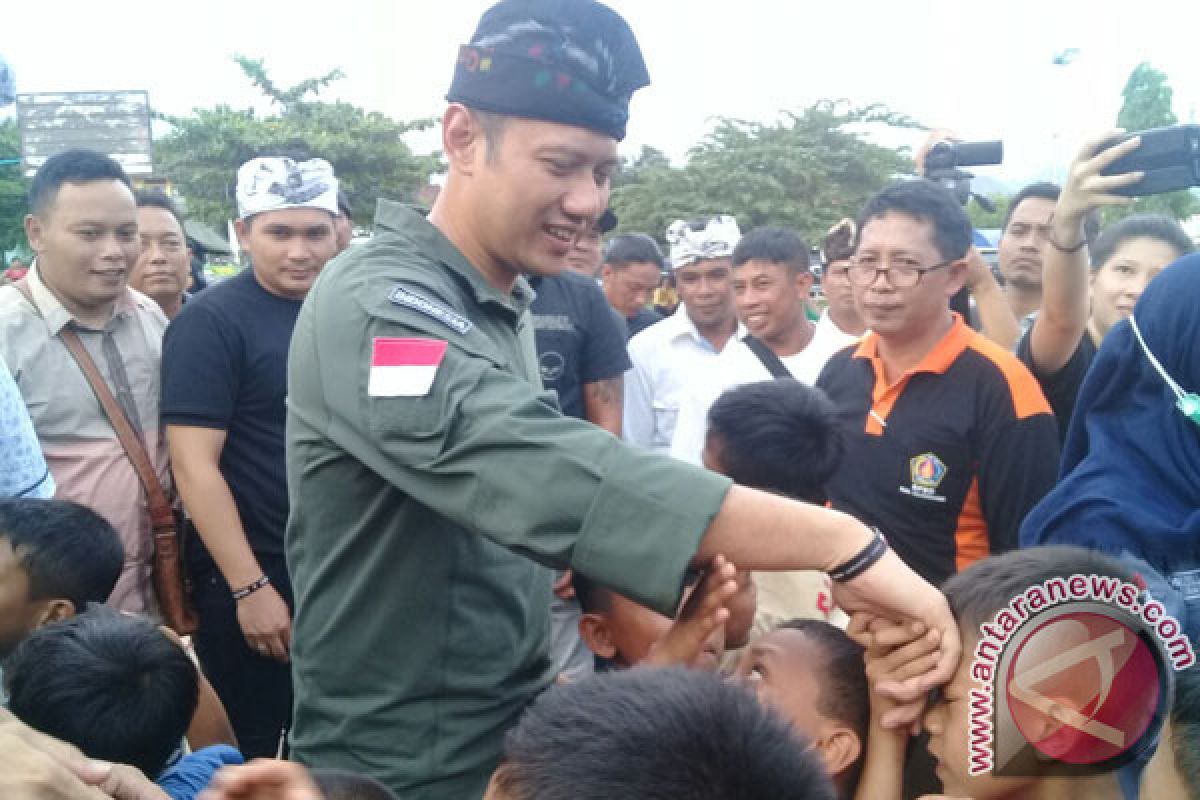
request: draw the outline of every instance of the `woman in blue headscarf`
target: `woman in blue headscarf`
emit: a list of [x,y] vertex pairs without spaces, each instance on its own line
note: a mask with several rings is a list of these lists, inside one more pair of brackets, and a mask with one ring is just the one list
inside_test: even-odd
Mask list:
[[1200,256],[1184,256],[1153,279],[1136,305],[1132,318],[1112,327],[1084,380],[1067,435],[1059,484],[1028,515],[1019,534],[1022,546],[1051,543],[1081,545],[1126,558],[1142,569],[1151,591],[1181,623],[1194,642],[1200,632],[1200,400],[1192,393],[1200,391]]

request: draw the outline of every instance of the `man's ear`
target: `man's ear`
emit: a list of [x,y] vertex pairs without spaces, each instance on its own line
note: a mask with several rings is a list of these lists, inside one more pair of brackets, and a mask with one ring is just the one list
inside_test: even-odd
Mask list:
[[239,241],[240,249],[244,250],[248,249],[248,239],[250,232],[250,225],[253,224],[246,219],[240,218],[234,221],[234,226],[235,232]]
[[798,293],[804,298],[810,297],[814,279],[813,274],[807,270],[799,270],[795,277],[795,283]]
[[452,170],[465,175],[473,174],[486,155],[486,141],[484,132],[478,120],[467,107],[453,102],[445,110],[442,123],[443,151]]
[[608,282],[615,273],[611,265],[605,263],[601,265],[600,276],[603,282]]
[[78,611],[73,602],[65,598],[55,598],[45,601],[35,618],[35,629],[43,627],[52,623],[62,621],[74,617]]
[[43,220],[35,214],[27,214],[24,218],[24,228],[30,248],[36,253],[40,254],[43,248],[44,224]]
[[616,654],[616,647],[612,640],[611,633],[607,619],[604,615],[595,613],[583,613],[580,618],[579,627],[580,636],[584,643],[595,655],[605,659],[613,659]]
[[817,741],[815,745],[830,775],[836,776],[848,769],[858,761],[863,752],[863,745],[858,734],[847,727],[834,727]]
[[966,259],[962,258],[951,263],[946,267],[948,278],[946,286],[946,297],[951,298],[955,295],[965,286],[968,268]]

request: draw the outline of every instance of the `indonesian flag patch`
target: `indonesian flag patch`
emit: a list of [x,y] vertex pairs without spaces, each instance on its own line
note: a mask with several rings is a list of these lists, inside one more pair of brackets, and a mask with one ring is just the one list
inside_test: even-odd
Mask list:
[[447,342],[443,340],[416,338],[390,338],[378,337],[373,339],[371,364],[369,372],[368,395],[372,397],[423,397],[429,393],[447,349]]

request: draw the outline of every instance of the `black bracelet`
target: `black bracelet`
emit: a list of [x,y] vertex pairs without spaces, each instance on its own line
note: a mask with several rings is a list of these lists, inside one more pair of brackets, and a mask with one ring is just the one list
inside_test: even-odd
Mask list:
[[874,534],[872,541],[853,557],[828,573],[832,580],[838,582],[846,582],[857,577],[878,562],[888,550],[888,545],[884,536],[877,528],[873,528]]
[[1078,244],[1069,248],[1062,245],[1057,241],[1051,232],[1047,238],[1052,247],[1061,252],[1067,254],[1073,254],[1078,252],[1086,246],[1087,242],[1086,237],[1082,237]]
[[239,601],[268,585],[271,581],[267,575],[263,574],[262,576],[253,582],[241,588],[231,592],[234,602]]

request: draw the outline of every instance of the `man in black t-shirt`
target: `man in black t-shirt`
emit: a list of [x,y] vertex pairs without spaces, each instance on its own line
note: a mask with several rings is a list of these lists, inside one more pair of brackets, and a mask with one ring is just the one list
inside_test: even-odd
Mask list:
[[242,752],[248,757],[276,755],[291,712],[291,683],[288,659],[293,601],[284,555],[284,532],[289,511],[285,473],[285,407],[288,347],[305,294],[336,249],[337,182],[328,163],[320,159],[298,163],[286,158],[255,158],[238,171],[238,237],[253,267],[203,293],[185,307],[168,329],[164,340],[161,409],[177,486],[199,537],[189,543],[188,564],[201,625],[193,641],[206,673],[228,711]]
[[557,391],[561,411],[566,415],[587,420],[620,436],[623,404],[623,375],[631,365],[626,349],[623,320],[607,306],[602,293],[593,280],[569,271],[557,276],[531,279],[531,284],[537,293],[531,307],[543,387]]

